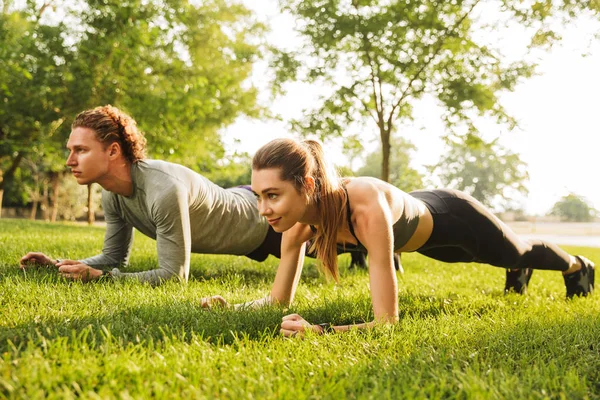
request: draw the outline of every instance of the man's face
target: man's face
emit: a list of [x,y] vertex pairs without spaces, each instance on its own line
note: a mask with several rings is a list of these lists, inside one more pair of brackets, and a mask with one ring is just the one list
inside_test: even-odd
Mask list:
[[66,164],[71,170],[79,185],[84,185],[94,183],[100,183],[107,175],[109,168],[109,154],[111,147],[110,145],[105,149],[103,144],[97,139],[94,131],[88,128],[77,127],[72,131],[66,146],[70,153],[68,158]]

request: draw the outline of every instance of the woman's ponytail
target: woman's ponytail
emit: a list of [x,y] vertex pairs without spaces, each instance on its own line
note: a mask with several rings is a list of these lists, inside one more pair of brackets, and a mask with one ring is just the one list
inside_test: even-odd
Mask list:
[[310,249],[311,252],[316,252],[317,256],[322,262],[325,269],[337,280],[339,275],[337,260],[337,233],[339,228],[343,226],[346,214],[347,195],[334,168],[327,161],[321,143],[314,140],[305,140],[303,143],[308,150],[313,160],[313,170],[311,174],[315,181],[315,189],[313,198],[317,206],[320,220],[319,229]]

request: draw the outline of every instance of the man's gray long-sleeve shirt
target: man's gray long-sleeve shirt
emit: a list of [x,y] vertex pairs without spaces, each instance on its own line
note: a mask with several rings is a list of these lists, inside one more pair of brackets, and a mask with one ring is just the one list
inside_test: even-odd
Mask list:
[[248,190],[243,188],[223,189],[197,173],[181,165],[155,160],[145,160],[134,163],[131,167],[133,194],[127,197],[103,190],[102,201],[107,227],[102,254],[82,260],[87,265],[101,269],[128,264],[133,238],[133,228],[157,241],[158,269],[128,274],[113,268],[112,275],[116,278],[131,278],[157,285],[162,280],[177,278],[187,281],[189,274],[190,252],[199,253],[245,255],[256,249],[265,239],[269,224],[259,215],[254,195]]

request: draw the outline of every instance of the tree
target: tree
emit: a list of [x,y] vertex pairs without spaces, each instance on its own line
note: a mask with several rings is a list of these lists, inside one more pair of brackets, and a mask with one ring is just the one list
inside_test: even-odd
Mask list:
[[561,198],[553,207],[549,214],[560,217],[562,221],[581,222],[589,222],[594,220],[598,212],[586,202],[583,198],[572,193]]
[[526,164],[520,160],[519,156],[499,144],[497,139],[487,143],[477,135],[469,134],[465,136],[447,140],[448,151],[441,158],[438,164],[430,167],[430,171],[439,178],[443,185],[467,192],[487,206],[497,209],[499,204],[503,208],[510,207],[510,199],[517,194],[526,194],[528,191],[525,184],[528,178],[526,170]]
[[86,108],[108,103],[118,106],[133,115],[148,138],[149,155],[190,166],[197,165],[204,169],[210,169],[225,155],[218,130],[231,122],[240,114],[257,115],[260,109],[256,102],[256,88],[244,85],[251,72],[253,62],[258,56],[258,36],[262,34],[264,28],[252,20],[250,12],[240,5],[229,5],[225,0],[212,0],[193,4],[185,0],[165,2],[150,2],[135,0],[126,3],[116,0],[87,0],[89,7],[83,9],[77,8],[71,12],[83,23],[79,35],[77,58],[73,70],[77,78],[75,88],[87,95]]
[[[434,96],[444,109],[443,120],[450,130],[467,129],[472,133],[478,132],[473,120],[475,116],[490,116],[511,128],[516,124],[497,99],[500,92],[513,90],[518,82],[534,73],[535,64],[525,59],[509,62],[498,48],[481,40],[488,33],[507,23],[528,28],[531,47],[547,47],[559,37],[549,27],[549,21],[559,15],[568,17],[588,8],[585,3],[567,0],[563,2],[543,1],[499,0],[493,3],[476,0],[439,1],[425,0],[281,0],[282,9],[296,17],[299,34],[306,40],[306,45],[298,51],[276,53],[275,64],[278,79],[302,79],[331,86],[332,94],[324,98],[320,107],[306,112],[304,119],[292,122],[293,128],[303,133],[316,134],[321,137],[346,135],[353,125],[371,120],[379,133],[382,152],[381,178],[388,181],[392,133],[399,131],[396,127],[412,118],[412,103],[426,95]],[[484,24],[479,21],[481,15],[495,12],[498,17],[495,22]],[[274,89],[283,87],[279,81]]]
[[[393,137],[390,158],[390,169],[389,182],[404,191],[411,191],[423,188],[423,178],[421,174],[410,166],[410,153],[416,149],[414,145],[403,138],[399,137]],[[377,149],[373,152],[368,154],[366,157],[364,166],[359,169],[356,174],[358,176],[371,176],[381,178],[381,164],[382,154],[381,149]]]
[[27,8],[19,11],[0,14],[0,89],[0,100],[3,104],[0,108],[0,214],[5,185],[13,176],[23,159],[34,151],[38,145],[55,138],[64,120],[63,110],[70,97],[67,91],[67,69],[71,56],[71,51],[64,41],[65,26],[60,23],[53,26],[46,25],[40,22],[44,9],[37,9],[32,3],[28,3]]
[[73,71],[78,83],[75,88],[86,93],[87,100],[85,107],[111,103],[124,109],[132,114],[148,137],[150,154],[192,166],[200,158],[207,164],[213,164],[225,154],[217,130],[234,121],[240,114],[255,116],[261,111],[256,102],[256,88],[243,84],[251,74],[253,62],[259,55],[260,36],[265,30],[253,21],[250,12],[240,5],[230,5],[224,0],[213,0],[193,3],[183,0],[164,2],[101,0],[87,0],[89,7],[82,11],[78,8],[72,12],[81,22],[77,58]]
[[226,159],[221,159],[213,169],[200,170],[201,173],[216,184],[224,188],[229,188],[242,185],[250,185],[251,181],[251,156],[245,152],[240,154],[236,153]]
[[253,20],[251,13],[243,6],[223,0],[211,0],[193,3],[186,0],[163,2],[133,0],[125,2],[113,0],[80,0],[75,2],[57,1],[52,5],[66,14],[64,23],[55,24],[50,17],[43,19],[39,17],[48,4],[36,9],[35,2],[29,1],[23,10],[2,16],[0,23],[0,55],[3,61],[0,71],[0,92],[8,106],[0,111],[0,137],[2,141],[0,164],[5,177],[16,169],[33,144],[49,148],[63,148],[70,130],[70,122],[77,113],[85,109],[110,103],[130,113],[137,121],[149,140],[149,155],[207,169],[213,168],[224,155],[219,130],[241,115],[258,116],[262,109],[256,102],[257,90],[246,82],[258,57],[264,27]]

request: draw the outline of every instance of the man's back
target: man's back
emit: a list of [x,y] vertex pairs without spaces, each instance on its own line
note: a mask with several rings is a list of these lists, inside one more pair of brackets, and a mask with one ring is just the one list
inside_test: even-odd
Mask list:
[[[102,199],[107,225],[107,231],[102,254],[82,261],[89,265],[116,266],[127,263],[132,239],[132,227],[157,241],[160,271],[149,271],[135,274],[148,275],[148,280],[153,281],[157,272],[164,279],[176,274],[186,280],[189,272],[189,251],[199,253],[245,255],[257,248],[266,237],[268,226],[266,220],[259,215],[254,196],[248,189],[242,188],[223,189],[202,176],[181,165],[155,160],[143,160],[132,164],[131,171],[133,191],[131,196],[126,197],[104,190]],[[113,270],[113,275],[118,276],[121,272]],[[142,275],[138,279],[145,280]]]

